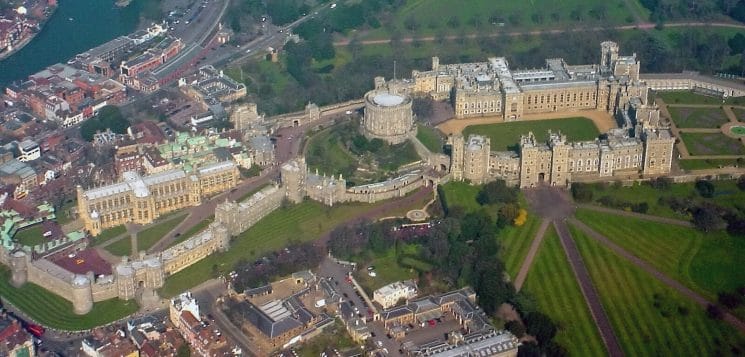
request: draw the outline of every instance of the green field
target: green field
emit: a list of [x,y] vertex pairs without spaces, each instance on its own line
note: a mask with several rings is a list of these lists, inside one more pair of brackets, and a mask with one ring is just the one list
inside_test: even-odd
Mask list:
[[114,238],[127,232],[125,225],[120,225],[103,230],[101,233],[94,237],[93,242],[95,245],[99,245],[109,240]]
[[68,223],[72,221],[74,217],[72,210],[76,208],[77,204],[77,200],[71,200],[64,203],[60,208],[55,211],[56,220],[58,224],[63,225]]
[[692,156],[703,155],[745,155],[745,148],[739,140],[728,137],[721,133],[692,133],[680,132],[681,138],[685,144],[687,149]]
[[668,190],[656,189],[647,184],[635,184],[629,187],[603,184],[592,184],[593,198],[596,202],[601,198],[607,196],[619,201],[634,203],[646,202],[649,206],[648,214],[686,220],[690,218],[688,214],[682,214],[674,211],[668,206],[660,202],[660,199],[673,197],[691,199],[697,204],[712,201],[718,205],[735,209],[739,209],[745,201],[745,192],[738,189],[734,180],[711,181],[715,188],[714,198],[705,199],[698,194],[693,183],[686,183],[672,184]]
[[681,107],[674,107],[668,106],[668,109],[677,127],[682,128],[718,128],[729,121],[726,115],[722,109],[718,108]]
[[9,282],[11,272],[3,266],[0,270],[0,294],[3,300],[8,302],[21,310],[35,321],[45,326],[61,330],[74,331],[88,329],[115,321],[125,317],[137,311],[138,307],[134,300],[125,302],[118,299],[113,299],[95,303],[92,311],[83,316],[75,315],[72,311],[72,304],[63,298],[35,284],[28,283],[18,289],[11,286]]
[[160,240],[164,236],[172,230],[185,219],[187,215],[186,214],[176,217],[169,217],[164,221],[142,231],[137,234],[138,244],[138,250],[142,251],[146,251]]
[[242,259],[254,259],[267,252],[277,250],[292,242],[302,242],[314,240],[333,229],[339,224],[356,216],[370,209],[374,205],[364,204],[345,204],[328,207],[314,201],[307,201],[287,208],[281,208],[273,212],[233,240],[230,249],[225,253],[215,253],[193,265],[167,278],[166,282],[161,292],[163,296],[170,297],[195,286],[213,277],[213,271],[226,272],[231,271],[236,263]]
[[548,315],[559,326],[559,331],[556,337],[556,341],[567,349],[570,356],[597,356],[606,355],[605,348],[598,330],[594,323],[579,286],[564,252],[557,234],[554,228],[550,226],[546,233],[544,240],[528,275],[523,289],[535,299],[540,310]]
[[740,351],[745,347],[745,338],[727,324],[708,318],[702,308],[652,277],[643,271],[586,236],[576,228],[569,227],[575,240],[615,332],[626,355],[631,356],[648,356],[731,355],[731,346],[739,346]]
[[654,96],[662,98],[666,104],[683,104],[706,105],[720,105],[724,104],[737,105],[745,105],[745,98],[741,97],[731,97],[724,101],[721,97],[707,96],[693,93],[692,91],[665,91],[663,92],[656,92]]
[[34,226],[20,230],[14,235],[13,240],[23,245],[31,247],[44,243],[47,240],[43,236],[43,228],[41,224],[36,224]]
[[[474,32],[512,31],[516,29],[553,28],[572,27],[591,24],[610,24],[621,25],[634,23],[634,17],[625,2],[617,0],[601,3],[594,2],[590,0],[566,0],[559,2],[538,1],[520,2],[509,1],[499,2],[484,0],[473,0],[468,2],[466,6],[454,6],[446,0],[416,0],[410,1],[393,15],[392,24],[373,31],[367,37],[380,38],[390,34],[392,28],[398,29],[405,35],[432,35],[442,32],[452,33],[457,32],[475,33]],[[627,3],[646,20],[648,13],[636,0]]]
[[[104,249],[113,255],[118,256],[132,256],[132,251],[131,236],[128,236],[104,247]],[[138,250],[140,250],[139,247],[138,245]]]
[[714,169],[724,167],[728,167],[735,166],[739,167],[744,165],[740,163],[739,164],[737,159],[682,159],[678,161],[680,167],[685,170],[699,170]]
[[477,134],[484,135],[490,138],[491,144],[491,150],[495,151],[512,150],[516,150],[521,136],[527,134],[531,131],[535,134],[537,139],[544,141],[548,139],[548,130],[559,131],[566,135],[569,141],[595,140],[599,134],[598,129],[590,119],[584,118],[567,118],[565,119],[560,119],[514,122],[507,123],[476,125],[465,128],[463,135],[466,137],[471,134]]
[[442,133],[438,129],[428,126],[418,124],[417,133],[416,137],[428,150],[434,153],[443,153],[444,139]]
[[359,269],[355,277],[360,285],[371,295],[373,291],[387,284],[398,281],[410,279],[417,279],[419,276],[418,268],[425,272],[431,270],[431,265],[416,258],[419,247],[415,245],[400,244],[398,253],[395,249],[390,249],[384,254],[373,258],[370,265],[375,267],[376,276],[372,277],[367,273],[367,269]]
[[516,227],[511,225],[507,226],[499,232],[497,238],[500,243],[500,254],[504,263],[507,271],[513,279],[516,277],[539,227],[541,222],[539,218],[529,212],[528,219],[524,225],[520,227]]
[[737,107],[733,107],[731,108],[736,117],[739,122],[745,122],[745,108]]
[[439,185],[442,194],[441,198],[444,202],[443,206],[447,209],[453,207],[459,206],[463,208],[468,212],[474,212],[481,209],[481,205],[475,200],[482,186],[467,184],[469,183],[452,181],[440,186]]

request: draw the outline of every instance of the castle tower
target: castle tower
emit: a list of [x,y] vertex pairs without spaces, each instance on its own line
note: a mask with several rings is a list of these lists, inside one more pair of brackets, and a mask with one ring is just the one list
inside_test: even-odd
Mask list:
[[671,169],[671,164],[675,139],[669,130],[665,129],[651,130],[653,129],[646,129],[643,134],[642,139],[644,143],[644,154],[643,175],[655,175],[668,174]]
[[374,76],[374,87],[376,90],[379,89],[384,89],[386,86],[386,82],[384,77],[380,76],[376,76],[375,78]]
[[252,123],[258,120],[259,117],[256,103],[244,103],[246,104],[234,105],[230,113],[229,118],[230,122],[233,123],[235,129],[240,130],[245,130],[249,129]]
[[312,123],[320,119],[321,115],[321,112],[319,108],[315,103],[311,103],[309,102],[305,107],[305,114],[307,118],[308,122]]
[[157,258],[153,257],[145,260],[146,268],[146,287],[156,289],[162,287],[164,282],[164,278],[163,267],[161,261]]
[[116,266],[114,270],[115,280],[117,285],[117,289],[118,297],[123,300],[129,300],[135,297],[134,269],[129,265],[126,258],[123,258],[122,262]]
[[22,286],[27,282],[28,278],[28,266],[27,268],[28,260],[28,255],[23,251],[19,250],[10,254],[10,265],[12,274],[11,277],[11,283],[14,287],[18,288]]
[[304,157],[299,157],[284,164],[281,168],[281,177],[282,185],[285,191],[285,197],[293,203],[301,203],[305,195],[305,178],[307,174],[307,166]]
[[84,315],[91,311],[93,304],[93,299],[91,287],[91,282],[88,277],[81,275],[75,275],[72,282],[72,296],[73,312],[78,315]]
[[433,57],[432,58],[432,71],[438,71],[439,67],[440,61],[439,57],[435,56]]
[[552,156],[549,182],[551,186],[558,186],[565,187],[570,180],[570,175],[568,170],[569,166],[570,147],[566,143],[566,136],[560,133],[553,133],[549,131],[549,142],[552,152]]
[[467,142],[465,143],[463,151],[463,179],[468,180],[473,183],[480,184],[484,182],[488,176],[490,155],[490,139],[484,136],[478,135],[470,135]]
[[458,181],[463,181],[464,151],[464,139],[461,133],[451,134],[448,141],[451,146],[451,157],[450,170],[453,180]]
[[219,250],[223,252],[228,250],[230,245],[230,235],[226,226],[221,224],[214,224],[214,223],[209,226],[212,231],[213,237],[219,241]]

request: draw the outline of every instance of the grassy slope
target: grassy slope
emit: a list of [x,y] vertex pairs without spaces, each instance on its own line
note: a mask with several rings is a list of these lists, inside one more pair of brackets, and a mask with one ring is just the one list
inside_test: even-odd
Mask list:
[[510,226],[505,227],[498,235],[497,239],[499,240],[501,247],[501,256],[504,262],[507,271],[513,279],[516,277],[520,267],[528,251],[538,229],[541,221],[536,215],[529,214],[528,219],[524,225],[520,227]]
[[592,140],[598,137],[599,133],[598,129],[590,119],[584,118],[567,118],[562,119],[531,121],[516,122],[469,126],[464,131],[464,136],[471,134],[478,134],[488,136],[491,141],[491,149],[495,151],[501,151],[509,149],[515,149],[521,137],[531,131],[541,140],[547,139],[547,130],[560,131],[566,135],[569,141]]
[[92,311],[83,316],[75,315],[72,311],[72,304],[63,298],[37,285],[29,283],[18,289],[9,285],[10,271],[3,266],[0,270],[0,292],[3,300],[8,302],[20,309],[27,315],[37,322],[56,329],[73,331],[87,329],[118,320],[135,312],[138,308],[137,304],[133,301],[126,302],[116,299],[95,303]]
[[[705,316],[705,312],[691,301],[656,280],[644,272],[571,227],[571,231],[600,296],[604,308],[626,354],[630,356],[638,356],[717,355],[728,354],[732,344],[738,344],[741,350],[745,344],[745,338],[724,323],[712,320]],[[682,308],[687,314],[679,312]]]
[[[690,198],[698,202],[702,202],[707,199],[702,198],[695,190],[694,183],[683,183],[679,184],[674,184],[667,190],[659,190],[647,185],[642,184],[629,187],[619,187],[599,185],[594,185],[594,192],[593,199],[597,200],[604,196],[608,196],[631,203],[647,202],[649,206],[648,214],[681,219],[688,219],[689,217],[671,210],[668,206],[658,202],[661,197],[669,197]],[[715,196],[708,200],[725,207],[736,208],[745,202],[745,191],[741,191],[737,188],[735,180],[723,180],[719,181],[711,181],[715,186]]]
[[419,124],[416,137],[429,150],[434,153],[442,153],[444,143],[443,136],[439,130],[432,127]]
[[453,181],[441,186],[444,197],[444,201],[447,207],[452,207],[459,206],[464,208],[468,212],[478,211],[481,207],[476,200],[476,197],[482,186],[471,185],[464,182],[457,182]]
[[578,218],[597,231],[673,278],[713,299],[719,291],[730,291],[740,286],[745,279],[745,270],[741,269],[741,262],[745,261],[745,240],[729,236],[725,232],[704,233],[691,228],[681,227],[602,213],[583,209],[579,209],[576,214]]
[[580,289],[561,245],[557,234],[552,226],[546,232],[544,240],[525,283],[524,290],[535,298],[541,311],[549,315],[559,326],[559,331],[555,340],[566,348],[571,356],[599,356],[607,354],[598,330],[593,321]]
[[225,253],[216,253],[185,269],[167,278],[162,294],[168,298],[211,278],[213,270],[213,266],[221,272],[231,271],[235,263],[242,259],[254,259],[267,252],[279,249],[291,242],[309,241],[318,238],[332,229],[339,224],[369,209],[372,205],[362,204],[351,204],[339,205],[329,208],[313,201],[307,201],[300,204],[274,211],[251,228],[237,237],[231,244],[230,250]]

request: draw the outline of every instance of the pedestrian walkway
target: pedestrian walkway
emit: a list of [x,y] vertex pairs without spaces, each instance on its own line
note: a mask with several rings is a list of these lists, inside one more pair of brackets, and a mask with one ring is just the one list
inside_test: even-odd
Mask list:
[[543,240],[546,231],[551,221],[544,218],[535,235],[528,252],[515,279],[514,284],[516,291],[520,291],[527,277],[528,272],[530,269],[537,254],[539,248]]

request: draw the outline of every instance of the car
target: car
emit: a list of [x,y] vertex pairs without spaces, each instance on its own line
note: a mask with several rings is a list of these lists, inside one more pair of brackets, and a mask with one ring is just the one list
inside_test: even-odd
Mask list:
[[436,326],[437,323],[436,322],[434,319],[430,319],[432,320],[428,320],[428,322],[429,326],[433,327]]
[[337,4],[336,3],[332,3],[334,4],[331,4],[330,8],[332,9],[336,8]]

